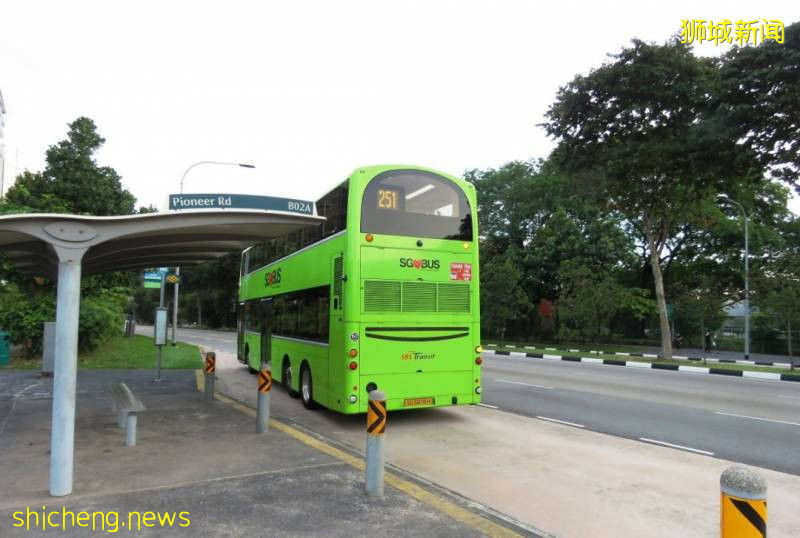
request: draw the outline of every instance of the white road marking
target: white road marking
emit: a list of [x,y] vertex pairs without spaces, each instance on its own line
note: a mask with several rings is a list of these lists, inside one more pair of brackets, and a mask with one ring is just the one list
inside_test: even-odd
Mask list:
[[788,396],[779,395],[774,397],[781,399],[796,400],[800,400],[800,397]]
[[715,412],[715,414],[749,419],[783,424],[795,426],[800,426],[800,423],[779,420],[773,419],[762,418],[749,416],[735,414],[722,412]]
[[478,404],[478,406],[484,407],[492,409],[499,409],[499,407],[487,404],[481,403]]
[[542,420],[557,423],[559,424],[571,426],[579,428],[585,428],[585,426],[583,425],[570,422],[551,418],[542,416],[538,416],[535,418]]
[[706,451],[689,447],[651,439],[647,438],[641,438],[640,436],[639,440],[649,443],[652,443],[669,447],[679,449],[710,456],[714,456],[713,452]]
[[526,383],[513,381],[509,380],[499,379],[495,379],[496,382],[513,384],[543,389],[553,389],[553,387]]

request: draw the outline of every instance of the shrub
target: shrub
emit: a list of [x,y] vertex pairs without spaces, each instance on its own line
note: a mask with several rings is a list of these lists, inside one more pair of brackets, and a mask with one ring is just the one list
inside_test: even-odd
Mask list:
[[[39,293],[32,296],[24,293],[13,283],[0,284],[0,327],[10,333],[12,344],[25,344],[25,350],[28,355],[37,355],[42,353],[43,323],[49,321],[55,321],[56,315],[55,299],[51,293]],[[110,336],[121,334],[124,318],[122,301],[119,295],[104,293],[99,295],[82,298],[79,321],[79,347],[81,351],[88,351],[93,349]]]

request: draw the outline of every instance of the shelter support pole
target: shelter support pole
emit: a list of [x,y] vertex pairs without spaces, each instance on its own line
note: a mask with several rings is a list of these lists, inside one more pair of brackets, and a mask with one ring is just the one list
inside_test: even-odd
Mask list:
[[49,489],[51,496],[62,496],[72,494],[73,482],[74,429],[75,421],[77,361],[81,271],[81,262],[85,249],[66,249],[56,248],[59,257],[57,298],[55,358],[53,394],[50,470]]

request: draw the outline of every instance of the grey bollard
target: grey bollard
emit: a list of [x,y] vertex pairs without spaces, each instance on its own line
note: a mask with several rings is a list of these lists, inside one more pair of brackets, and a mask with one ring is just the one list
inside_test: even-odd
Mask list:
[[204,389],[205,401],[210,402],[214,401],[215,366],[216,359],[215,352],[207,352],[205,359]]
[[137,416],[135,413],[127,414],[126,434],[126,438],[125,442],[126,446],[131,447],[136,446],[137,426]]
[[767,484],[765,479],[757,473],[747,468],[740,466],[732,466],[723,472],[720,479],[721,495],[721,538],[762,538],[767,535]]
[[385,442],[385,431],[387,419],[386,404],[386,396],[382,391],[374,390],[369,393],[368,400],[367,423],[366,463],[365,470],[366,490],[368,497],[382,498],[384,493]]
[[263,364],[258,377],[258,396],[256,429],[257,433],[264,433],[268,431],[268,427],[270,412],[270,392],[272,384],[272,378],[270,368]]
[[56,322],[44,322],[43,347],[43,354],[42,371],[41,373],[43,377],[52,377],[54,372],[55,350]]

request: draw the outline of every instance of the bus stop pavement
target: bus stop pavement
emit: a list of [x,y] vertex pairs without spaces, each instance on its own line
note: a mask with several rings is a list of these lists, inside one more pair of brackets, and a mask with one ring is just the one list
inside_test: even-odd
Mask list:
[[[561,425],[480,406],[462,406],[390,413],[387,425],[387,464],[474,501],[540,534],[579,538],[592,537],[704,538],[719,535],[719,481],[721,473],[734,462]],[[324,409],[310,412],[280,389],[272,392],[272,415],[343,446],[358,447],[363,441],[363,416],[338,414]],[[800,488],[800,477],[763,468],[756,469],[769,483],[770,537],[800,537],[800,512],[795,508]],[[232,353],[217,351],[217,391],[254,407],[257,377],[250,375]]]
[[[206,536],[365,536],[481,536],[480,529],[388,484],[383,499],[368,499],[364,491],[363,473],[352,465],[276,429],[266,434],[256,434],[254,418],[221,401],[203,403],[193,370],[165,370],[162,383],[154,383],[150,371],[80,370],[78,378],[74,490],[71,496],[55,498],[48,495],[51,397],[52,382],[33,371],[0,372],[0,536],[37,536],[54,530],[65,536],[85,536],[94,524],[96,533],[135,530],[145,536],[179,535]],[[124,380],[148,408],[139,417],[137,446],[124,447],[124,432],[117,426],[108,391],[110,383]],[[72,523],[83,511],[93,516],[86,528]]]

